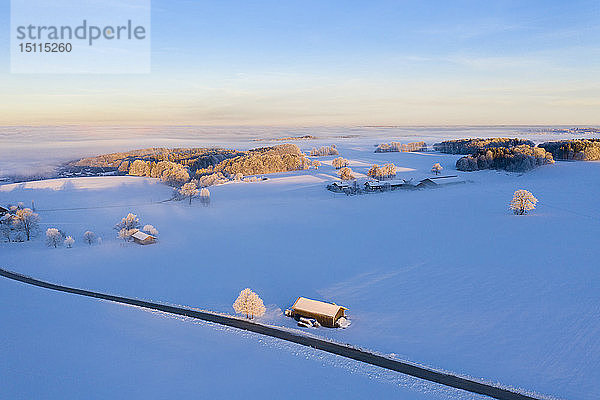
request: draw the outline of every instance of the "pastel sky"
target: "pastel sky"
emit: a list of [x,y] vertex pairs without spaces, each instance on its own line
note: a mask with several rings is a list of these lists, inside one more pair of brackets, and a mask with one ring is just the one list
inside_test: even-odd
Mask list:
[[0,125],[106,124],[149,125],[392,125],[501,124],[600,124],[600,4],[599,0],[494,1],[352,1],[303,0],[247,1],[153,0],[152,5],[152,73],[139,75],[10,75],[9,43],[10,9],[6,1],[0,9],[0,53]]

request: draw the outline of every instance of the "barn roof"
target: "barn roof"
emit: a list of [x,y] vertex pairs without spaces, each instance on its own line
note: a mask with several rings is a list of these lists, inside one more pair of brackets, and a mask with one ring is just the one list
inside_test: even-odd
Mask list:
[[456,175],[449,175],[445,176],[441,176],[429,177],[429,179],[434,180],[445,180],[453,178],[458,178],[458,176]]
[[155,237],[139,230],[133,234],[132,237],[139,240],[143,241],[149,238],[155,238]]
[[9,210],[7,208],[0,206],[0,212],[8,212]]
[[387,185],[394,186],[401,186],[407,184],[407,181],[406,181],[402,179],[394,179],[392,180],[383,180],[385,181],[373,180],[367,181],[365,184],[372,187],[382,187]]
[[338,305],[310,299],[302,297],[299,297],[291,308],[295,311],[306,312],[325,316],[334,317],[336,316],[340,309],[346,310],[346,308]]
[[334,185],[341,187],[348,187],[351,185],[347,182],[343,181],[334,181],[333,184]]
[[450,175],[452,176],[438,176],[429,178],[429,179],[438,184],[454,183],[463,181],[459,176],[455,175]]
[[372,187],[379,187],[384,186],[384,182],[378,181],[367,181],[365,184]]

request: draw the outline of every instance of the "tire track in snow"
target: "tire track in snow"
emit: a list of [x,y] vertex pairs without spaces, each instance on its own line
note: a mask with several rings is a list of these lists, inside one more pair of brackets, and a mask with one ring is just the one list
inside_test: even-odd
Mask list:
[[202,320],[273,337],[341,356],[443,385],[503,400],[541,400],[541,397],[535,397],[509,389],[440,371],[404,361],[397,360],[347,344],[341,344],[277,327],[259,324],[245,319],[182,307],[178,307],[119,296],[69,287],[38,280],[31,277],[6,270],[0,268],[0,276],[27,284],[57,291],[105,300]]

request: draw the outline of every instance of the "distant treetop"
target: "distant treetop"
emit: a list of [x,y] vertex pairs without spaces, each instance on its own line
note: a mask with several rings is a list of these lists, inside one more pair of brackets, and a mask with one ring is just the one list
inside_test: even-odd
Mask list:
[[476,138],[474,139],[459,139],[440,142],[433,145],[434,149],[443,153],[456,154],[473,154],[482,149],[487,149],[503,147],[508,148],[523,145],[534,146],[533,141],[515,138],[514,139],[508,138]]

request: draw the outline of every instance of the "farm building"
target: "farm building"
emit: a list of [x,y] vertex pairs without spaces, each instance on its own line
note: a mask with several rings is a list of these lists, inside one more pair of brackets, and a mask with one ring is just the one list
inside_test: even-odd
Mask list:
[[432,180],[439,185],[451,184],[458,183],[464,183],[466,182],[459,177],[460,176],[454,175],[450,175],[448,176],[441,176],[431,177],[430,179]]
[[352,184],[348,182],[344,181],[336,181],[331,184],[327,186],[327,189],[334,192],[347,192],[353,189],[353,182]]
[[298,316],[308,318],[314,318],[323,326],[330,327],[332,328],[337,326],[336,323],[341,317],[345,317],[345,311],[347,308],[332,303],[328,303],[301,297],[299,297],[292,307],[292,317]]
[[389,180],[385,181],[373,180],[367,181],[364,186],[366,191],[383,191],[393,189],[401,188],[412,187],[412,184],[408,181],[401,179],[399,180]]
[[430,178],[427,178],[422,180],[415,186],[418,188],[422,188],[435,187],[438,185],[435,181]]
[[450,176],[438,176],[434,177],[426,178],[421,181],[415,186],[419,188],[428,187],[434,187],[442,185],[452,184],[459,183],[466,183],[455,175]]
[[368,181],[364,184],[365,190],[370,191],[381,191],[386,190],[386,182],[374,180],[372,181]]
[[134,233],[131,237],[133,238],[134,242],[141,245],[145,245],[152,244],[156,243],[156,237],[148,234],[144,232],[138,230],[138,231]]
[[0,216],[2,216],[8,213],[9,210],[5,208],[0,206]]

